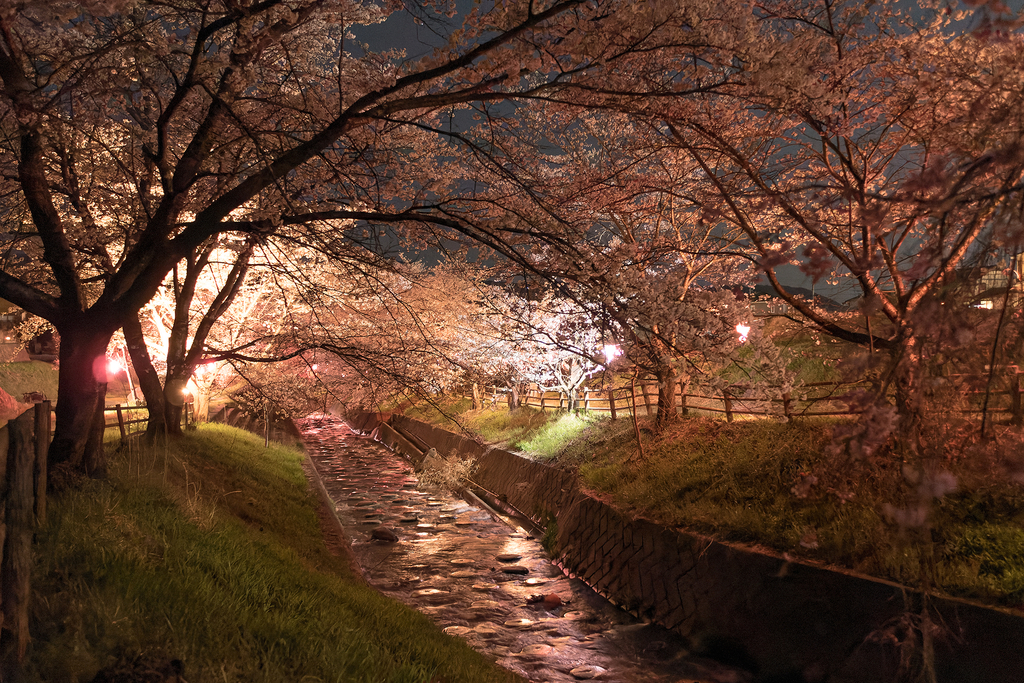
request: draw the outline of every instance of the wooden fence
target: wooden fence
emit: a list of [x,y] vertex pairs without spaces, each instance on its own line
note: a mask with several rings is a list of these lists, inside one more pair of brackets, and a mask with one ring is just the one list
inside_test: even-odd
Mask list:
[[46,468],[51,419],[49,401],[43,401],[0,428],[0,484],[3,503],[0,507],[0,621],[0,681],[20,680],[21,665],[29,643],[28,616],[32,562],[32,541],[35,530],[46,521]]
[[[141,424],[143,430],[148,423],[148,407],[144,405],[134,406],[124,406],[118,404],[104,409],[105,429],[119,428],[121,438],[125,438],[130,432],[137,431],[135,427]],[[190,403],[184,403],[182,413],[182,426],[187,427],[195,420],[194,409]],[[146,417],[138,417],[144,413]]]
[[[0,428],[0,562],[0,682],[21,680],[21,666],[29,643],[28,614],[32,560],[32,541],[36,530],[46,521],[47,452],[52,434],[52,410],[50,401],[42,401]],[[122,438],[126,437],[133,429],[148,422],[148,409],[144,406],[124,407],[118,405],[104,409],[106,428],[119,428]],[[194,417],[186,403],[183,418],[186,427]]]
[[[799,417],[839,416],[856,414],[844,398],[851,390],[870,387],[867,382],[819,382],[800,385],[774,398],[753,395],[749,388],[737,385],[730,386],[719,392],[694,391],[683,381],[674,386],[674,409],[681,414],[721,414],[730,422],[737,416],[772,417],[789,420]],[[956,411],[965,414],[1005,415],[1015,426],[1024,423],[1021,373],[1000,376],[1002,388],[987,390],[982,386],[985,376],[952,375],[933,379],[939,383],[960,382],[964,387],[958,392],[968,404]],[[621,415],[655,415],[659,402],[657,381],[645,380],[631,386],[597,389],[583,388],[576,396],[576,406],[584,411],[610,414],[613,419]],[[567,410],[570,402],[566,393],[529,384],[526,392],[520,396],[520,404],[542,410]],[[509,404],[510,390],[505,387],[470,385],[461,392],[464,397],[477,400],[480,407],[495,408]],[[989,398],[988,406],[981,403],[986,394]]]
[[[131,433],[144,430],[148,422],[149,411],[146,405],[131,406],[118,404],[104,408],[105,429],[119,428],[121,438],[125,438]],[[195,421],[194,408],[186,402],[183,406],[182,417],[182,426],[186,427]],[[44,404],[50,406],[50,401],[35,404],[39,406]],[[53,424],[52,417],[48,423]],[[50,433],[52,437],[52,427]]]

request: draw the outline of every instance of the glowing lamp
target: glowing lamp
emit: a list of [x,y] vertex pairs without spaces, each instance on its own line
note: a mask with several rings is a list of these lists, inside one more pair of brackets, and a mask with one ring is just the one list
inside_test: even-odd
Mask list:
[[736,325],[736,330],[739,336],[739,341],[742,343],[747,340],[747,336],[751,330],[750,326],[741,323]]

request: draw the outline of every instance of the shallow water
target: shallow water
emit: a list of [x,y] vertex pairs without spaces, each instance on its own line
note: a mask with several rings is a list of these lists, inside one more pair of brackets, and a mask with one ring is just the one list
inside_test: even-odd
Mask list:
[[[331,497],[357,559],[370,583],[386,594],[425,613],[449,633],[531,681],[553,682],[583,680],[689,683],[735,683],[749,679],[746,674],[713,661],[688,654],[683,639],[664,628],[639,622],[601,597],[579,580],[567,578],[548,558],[538,540],[525,530],[496,519],[486,510],[440,490],[421,490],[410,464],[379,443],[352,433],[343,422],[326,420],[302,424],[305,444]],[[381,526],[396,532],[399,542],[376,541],[371,534]]]

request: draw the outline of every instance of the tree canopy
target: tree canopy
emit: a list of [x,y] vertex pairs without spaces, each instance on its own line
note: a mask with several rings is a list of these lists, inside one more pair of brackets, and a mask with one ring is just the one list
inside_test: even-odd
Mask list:
[[[644,351],[633,354],[667,385],[685,365],[686,354],[727,347],[733,320],[713,314],[729,309],[725,290],[760,273],[809,321],[834,335],[891,351],[892,371],[912,391],[919,314],[963,265],[985,251],[1020,249],[1022,48],[1016,26],[990,10],[977,33],[963,31],[963,17],[944,3],[910,8],[899,2],[694,0],[518,0],[476,5],[462,14],[447,0],[373,2],[369,0],[115,0],[104,2],[4,2],[0,8],[0,213],[3,219],[0,296],[52,324],[60,336],[61,394],[51,459],[94,472],[103,466],[93,426],[103,400],[104,375],[97,364],[114,332],[152,300],[171,272],[226,238],[253,247],[281,239],[341,262],[374,261],[378,227],[386,226],[403,251],[429,246],[463,257],[470,248],[516,283],[544,279],[555,292],[614,320]],[[795,262],[813,279],[842,277],[856,282],[866,309],[882,311],[886,325],[866,331],[793,295],[778,267]],[[359,44],[352,29],[412,10],[442,35],[444,43],[421,58]],[[721,344],[683,330],[721,328]]]

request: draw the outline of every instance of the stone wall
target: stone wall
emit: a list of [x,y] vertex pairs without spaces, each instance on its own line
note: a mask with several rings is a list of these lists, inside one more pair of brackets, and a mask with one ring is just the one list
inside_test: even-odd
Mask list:
[[[414,442],[478,460],[473,480],[489,493],[534,520],[540,526],[557,525],[557,560],[566,572],[585,581],[610,600],[639,617],[655,621],[691,639],[695,648],[756,670],[764,680],[828,680],[839,683],[897,681],[895,641],[906,635],[905,628],[920,608],[921,596],[896,584],[826,569],[632,518],[581,491],[573,474],[497,449],[489,449],[468,438],[396,415],[385,441],[416,450]],[[954,683],[1006,683],[1024,681],[1024,618],[958,600],[932,599],[932,604],[945,629],[936,649],[939,681]]]

